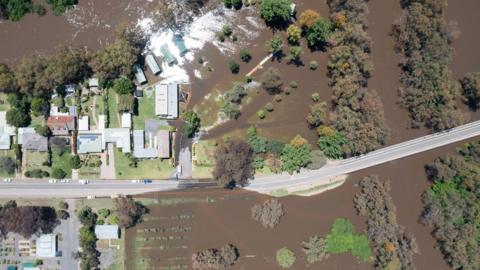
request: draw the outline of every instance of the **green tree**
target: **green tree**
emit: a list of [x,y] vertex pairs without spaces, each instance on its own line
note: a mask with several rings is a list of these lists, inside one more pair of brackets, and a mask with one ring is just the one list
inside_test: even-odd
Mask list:
[[199,130],[201,125],[201,121],[198,115],[198,114],[193,111],[189,110],[190,111],[185,111],[182,116],[185,123],[184,126],[184,133],[189,137],[193,137],[198,130]]
[[303,52],[303,51],[302,47],[298,46],[294,46],[290,48],[290,58],[291,62],[298,63],[300,62],[300,58]]
[[290,44],[296,45],[294,44],[299,44],[301,38],[302,30],[297,26],[293,24],[291,24],[287,29],[287,38]]
[[232,6],[236,9],[238,10],[239,8],[240,10],[243,4],[243,1],[241,0],[232,0]]
[[[480,106],[480,72],[474,72],[466,74],[466,75],[460,82],[462,86],[463,94],[467,103],[472,110],[477,110]],[[0,72],[0,89],[2,88],[1,85],[1,71]]]
[[87,227],[92,227],[96,224],[97,216],[89,206],[84,206],[78,213],[77,215],[79,219],[79,220],[82,224],[83,225]]
[[81,163],[80,158],[78,155],[75,155],[71,156],[69,161],[70,165],[73,169],[79,169],[81,167]]
[[123,77],[116,79],[114,82],[113,88],[117,94],[121,95],[125,95],[133,93],[134,89],[135,89],[135,85],[130,79]]
[[0,1],[0,18],[4,17],[7,18],[12,21],[18,21],[22,19],[25,15],[26,14],[30,12],[31,8],[31,1],[29,0],[4,0]]
[[266,152],[267,140],[266,138],[259,136],[258,135],[255,127],[252,126],[247,129],[247,141],[251,147],[255,154],[263,153]]
[[275,54],[281,51],[283,46],[283,41],[281,37],[277,35],[275,35],[269,40],[267,42],[265,46],[267,51],[272,54]]
[[16,127],[24,127],[29,125],[31,120],[30,116],[29,115],[24,109],[20,108],[13,108],[7,112],[6,115],[6,119],[8,124]]
[[10,93],[15,91],[16,89],[15,79],[14,74],[10,68],[5,64],[1,64],[0,62],[0,92],[6,93]]
[[306,167],[310,163],[312,158],[311,155],[311,148],[308,142],[299,144],[297,142],[301,140],[299,139],[306,140],[297,135],[290,143],[285,145],[283,149],[281,157],[282,165],[282,170],[292,174],[296,172],[300,171],[300,169]]
[[347,142],[345,136],[340,132],[329,127],[323,126],[317,129],[319,137],[317,144],[320,149],[327,157],[333,159],[337,159],[341,158],[345,155],[344,150],[344,146]]
[[0,172],[5,173],[11,175],[15,172],[16,166],[16,162],[10,157],[0,157]]
[[36,126],[35,127],[35,132],[42,136],[46,137],[50,137],[52,133],[48,126],[42,125],[38,125]]
[[287,248],[288,247],[284,247],[276,251],[276,260],[279,265],[284,268],[290,268],[294,263],[296,259],[294,252]]
[[124,95],[119,95],[119,100],[117,106],[117,110],[120,112],[133,112],[133,110],[135,99],[132,94],[128,94]]
[[31,99],[30,108],[32,112],[35,116],[42,115],[46,116],[47,115],[48,115],[50,108],[50,102],[48,101],[43,97],[34,97]]
[[330,30],[331,27],[329,21],[328,21],[322,17],[320,17],[311,28],[308,29],[306,33],[306,38],[310,47],[318,49],[323,49],[326,43]]
[[279,26],[283,25],[289,21],[291,9],[291,0],[262,0],[260,10],[262,17],[265,21],[267,25],[274,26]]

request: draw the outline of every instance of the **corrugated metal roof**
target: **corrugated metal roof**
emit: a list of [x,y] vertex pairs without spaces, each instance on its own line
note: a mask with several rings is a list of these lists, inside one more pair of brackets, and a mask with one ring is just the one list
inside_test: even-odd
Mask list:
[[96,225],[95,228],[95,234],[97,238],[101,240],[118,239],[119,237],[119,226],[117,225]]
[[155,75],[161,72],[161,70],[155,58],[152,54],[147,54],[146,59],[145,57],[146,62],[153,74],[155,74]]

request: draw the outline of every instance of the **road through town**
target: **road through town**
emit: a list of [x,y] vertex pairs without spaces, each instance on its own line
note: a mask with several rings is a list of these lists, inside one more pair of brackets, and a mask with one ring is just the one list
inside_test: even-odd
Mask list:
[[[268,193],[279,190],[300,187],[306,189],[329,184],[332,178],[401,158],[474,137],[480,136],[480,120],[450,130],[429,135],[414,139],[380,149],[361,156],[347,159],[330,164],[319,169],[310,171],[306,170],[293,175],[286,174],[258,177],[250,182],[246,189],[263,193]],[[0,198],[29,197],[68,197],[72,198],[94,196],[131,195],[157,191],[163,191],[205,186],[197,183],[193,180],[188,184],[171,180],[158,180],[149,184],[133,183],[129,180],[95,180],[85,185],[72,181],[68,183],[48,183],[44,180],[15,180],[10,183],[0,183]]]

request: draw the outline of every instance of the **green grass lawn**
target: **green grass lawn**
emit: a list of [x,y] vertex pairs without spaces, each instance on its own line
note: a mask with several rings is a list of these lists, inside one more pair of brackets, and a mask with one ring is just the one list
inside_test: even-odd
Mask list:
[[109,89],[108,92],[109,97],[108,101],[109,121],[109,127],[112,128],[118,128],[119,126],[119,122],[117,109],[116,98],[116,94],[114,90],[113,89]]
[[[0,150],[0,157],[11,157],[15,162],[15,154],[13,150]],[[9,174],[6,172],[0,171],[0,177],[10,177],[15,175],[15,173],[11,174]]]
[[198,113],[201,120],[202,127],[208,127],[214,125],[219,119],[219,113],[221,108],[223,104],[222,94],[217,89],[208,94],[201,103],[194,105],[194,111]]
[[57,151],[52,151],[52,168],[59,168],[63,170],[67,175],[66,178],[71,178],[72,174],[72,169],[70,164],[70,160],[72,156],[70,152],[68,151],[64,152],[62,155],[58,155]]
[[215,162],[214,160],[214,156],[216,145],[217,144],[215,140],[201,140],[194,144],[194,150],[193,150],[196,160],[195,158],[194,164],[198,166],[214,166]]
[[84,165],[79,170],[79,177],[82,178],[91,178],[95,179],[100,178],[100,167],[92,167]]
[[153,159],[153,160],[148,159],[142,160],[141,158],[138,162],[138,166],[135,168],[129,166],[129,158],[119,150],[115,147],[115,159],[116,177],[119,179],[146,179],[150,178],[155,179],[165,179],[170,176],[174,169],[170,164],[170,160]]
[[48,156],[47,152],[26,151],[22,154],[26,155],[26,170],[40,169],[44,171],[51,172],[51,168],[47,166],[42,165],[43,162],[47,161]]
[[157,118],[155,114],[155,97],[153,89],[153,87],[149,87],[144,91],[144,95],[142,98],[138,99],[138,115],[134,115],[133,118],[133,125],[134,129],[144,129],[145,125],[145,120],[150,119],[155,119]]
[[35,116],[31,115],[31,122],[29,126],[32,127],[41,126],[45,125],[46,121],[45,122],[45,117],[43,115],[37,116]]

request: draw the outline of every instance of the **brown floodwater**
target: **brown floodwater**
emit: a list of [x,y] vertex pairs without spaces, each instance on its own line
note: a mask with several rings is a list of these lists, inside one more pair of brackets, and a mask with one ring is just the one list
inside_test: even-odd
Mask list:
[[61,16],[54,16],[50,14],[40,17],[34,14],[29,14],[23,18],[20,22],[0,21],[0,62],[14,63],[25,55],[36,53],[50,52],[60,44],[65,44],[79,46],[86,46],[90,49],[95,51],[105,46],[110,41],[117,26],[124,24],[134,23],[145,14],[151,12],[155,3],[143,0],[103,0],[99,1],[91,0],[81,0],[77,6],[72,10]]
[[[146,221],[134,228],[127,231],[127,263],[132,263],[139,255],[134,253],[134,239],[139,236],[136,230],[147,228],[170,228],[179,226],[190,230],[182,233],[163,232],[150,233],[146,236],[152,239],[139,254],[153,265],[164,267],[174,265],[171,260],[176,257],[182,257],[181,264],[190,265],[190,257],[193,252],[210,247],[219,247],[227,243],[234,243],[239,249],[241,258],[232,269],[279,269],[275,262],[275,251],[285,245],[296,253],[297,260],[292,269],[374,269],[369,263],[362,263],[349,254],[332,255],[327,259],[310,267],[306,267],[306,260],[301,251],[300,242],[312,235],[326,236],[334,220],[341,217],[348,218],[354,223],[357,232],[363,232],[365,228],[365,218],[357,216],[353,202],[354,195],[359,192],[358,181],[371,173],[391,182],[391,194],[397,209],[397,219],[399,224],[405,227],[406,231],[413,234],[421,252],[413,256],[416,269],[450,269],[443,260],[441,254],[435,247],[435,241],[430,234],[430,228],[420,224],[418,220],[422,210],[421,195],[431,185],[425,176],[424,166],[432,161],[437,157],[455,153],[455,149],[465,143],[461,142],[357,172],[351,175],[343,185],[336,189],[310,197],[291,196],[280,198],[286,213],[278,226],[274,229],[265,229],[250,218],[250,208],[255,204],[263,202],[267,196],[242,190],[225,190],[214,188],[208,189],[155,193],[146,196],[164,201],[173,198],[193,201],[170,206],[157,204],[149,206],[151,210]],[[181,240],[162,240],[157,237],[182,236]],[[167,219],[179,215],[190,216],[190,219],[172,220]],[[163,250],[156,248],[161,246],[169,247]],[[131,264],[127,269],[133,269]]]

